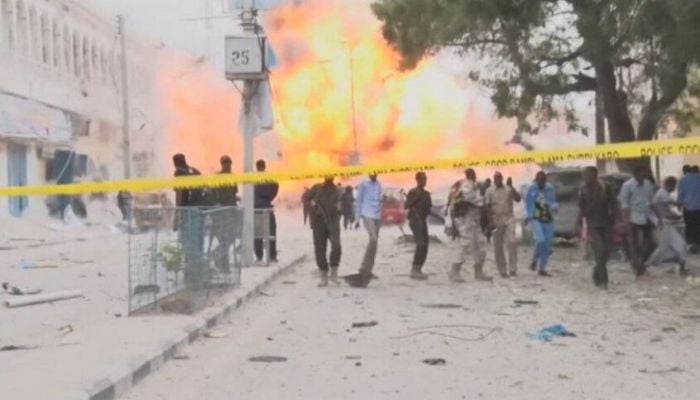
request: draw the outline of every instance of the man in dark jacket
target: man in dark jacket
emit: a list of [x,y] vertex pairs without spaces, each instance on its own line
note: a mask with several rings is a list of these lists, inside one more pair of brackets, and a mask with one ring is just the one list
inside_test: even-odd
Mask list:
[[[185,260],[185,283],[190,288],[200,288],[204,281],[204,272],[205,268],[203,255],[204,247],[204,220],[200,210],[195,207],[204,205],[205,200],[204,191],[200,188],[175,190],[177,211],[175,225],[183,251]],[[175,154],[172,159],[175,169],[174,177],[180,177],[200,175],[198,170],[189,166],[183,154]]]
[[429,235],[428,231],[427,218],[431,211],[432,205],[431,195],[425,188],[427,181],[427,175],[423,172],[418,172],[415,177],[417,186],[409,191],[406,199],[405,206],[408,212],[409,225],[413,234],[416,245],[413,261],[413,265],[410,274],[411,279],[421,280],[425,280],[429,277],[421,271],[427,257],[429,242]]
[[[269,232],[270,236],[269,245],[269,262],[277,262],[276,233],[276,220],[272,203],[278,195],[279,189],[279,185],[275,182],[256,184],[254,190],[254,207],[256,211],[261,210],[269,213]],[[256,231],[256,237],[254,244],[254,251],[258,262],[262,261],[264,252],[263,245],[263,238],[257,238],[261,234]],[[266,164],[264,160],[258,160],[256,163],[256,168],[258,172],[265,172],[266,168]],[[261,213],[255,215],[265,215]]]
[[330,260],[330,280],[338,284],[338,270],[341,257],[340,224],[340,194],[333,181],[333,177],[327,177],[323,183],[315,185],[305,194],[304,199],[311,204],[310,220],[313,236],[316,262],[321,274],[320,288],[328,285],[329,277],[329,261],[326,254],[329,241],[331,245]]
[[354,211],[355,207],[354,203],[353,186],[347,186],[344,190],[341,196],[341,206],[343,217],[343,223],[344,229],[352,229],[355,221]]

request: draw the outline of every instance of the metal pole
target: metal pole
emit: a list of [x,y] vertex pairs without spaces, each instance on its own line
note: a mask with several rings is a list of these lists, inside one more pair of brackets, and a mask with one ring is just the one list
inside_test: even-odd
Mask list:
[[[244,210],[243,226],[241,248],[241,262],[243,266],[249,267],[253,265],[254,221],[255,216],[254,207],[254,186],[250,184],[245,184],[243,190],[243,206]],[[251,173],[254,169],[254,147],[255,125],[251,113],[251,99],[257,86],[252,80],[246,80],[243,95],[244,110],[243,108],[244,130],[244,172]],[[249,0],[244,2],[244,6],[242,16],[242,24],[245,32],[255,32],[254,9],[253,1]]]
[[355,104],[354,77],[353,54],[353,50],[351,46],[349,46],[349,64],[350,78],[351,100],[352,124],[353,132],[354,150],[352,163],[354,164],[358,163],[359,159],[358,145],[357,136],[356,115]]
[[131,151],[129,101],[128,71],[124,16],[120,15],[117,17],[118,23],[118,31],[120,39],[121,51],[121,64],[122,86],[122,96],[123,118],[122,124],[123,138],[123,152],[124,174],[125,179],[131,179]]

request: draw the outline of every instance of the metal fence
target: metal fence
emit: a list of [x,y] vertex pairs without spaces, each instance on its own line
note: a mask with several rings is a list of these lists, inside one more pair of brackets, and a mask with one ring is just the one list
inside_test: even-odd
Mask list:
[[129,239],[129,314],[145,310],[192,313],[204,307],[212,297],[240,284],[241,264],[240,260],[243,213],[238,207],[187,207],[179,208],[158,206],[134,206],[130,221]]

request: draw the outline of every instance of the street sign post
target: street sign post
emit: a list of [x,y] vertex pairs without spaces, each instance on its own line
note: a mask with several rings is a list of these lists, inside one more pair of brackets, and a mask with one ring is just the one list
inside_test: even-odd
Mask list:
[[247,35],[231,36],[227,36],[225,40],[225,66],[226,78],[233,81],[238,80],[263,80],[266,78],[265,57],[267,44],[267,40],[265,36],[252,34]]

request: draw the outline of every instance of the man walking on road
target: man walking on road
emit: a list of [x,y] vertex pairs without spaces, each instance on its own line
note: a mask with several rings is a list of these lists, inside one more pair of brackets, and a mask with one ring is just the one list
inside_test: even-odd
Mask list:
[[536,243],[535,252],[535,263],[531,265],[531,268],[538,271],[538,275],[546,277],[552,276],[547,271],[554,235],[553,216],[557,209],[556,196],[555,191],[553,186],[547,182],[547,175],[542,171],[537,173],[535,181],[528,189],[526,195],[526,223],[531,223],[534,238]]
[[632,266],[638,280],[648,276],[645,262],[654,250],[653,236],[654,226],[652,220],[654,189],[652,182],[646,178],[647,170],[643,167],[637,167],[634,172],[634,176],[622,185],[619,196],[620,203],[624,213],[627,226],[630,253]]
[[329,261],[327,257],[327,246],[329,241],[331,245],[330,260],[330,280],[337,284],[339,266],[341,257],[340,224],[340,194],[335,185],[332,177],[327,177],[323,183],[314,186],[304,194],[304,200],[310,204],[310,224],[312,229],[316,263],[321,273],[320,287],[328,286],[329,276]]
[[475,171],[470,168],[465,171],[466,179],[461,181],[455,197],[451,206],[451,213],[454,219],[455,226],[459,234],[461,247],[458,260],[452,266],[448,275],[450,280],[454,282],[465,282],[460,270],[470,254],[474,262],[474,278],[479,281],[491,281],[492,278],[484,274],[483,269],[486,257],[486,249],[487,243],[481,228],[481,220],[484,203],[480,190]]
[[659,235],[659,242],[655,250],[647,261],[647,265],[656,265],[670,261],[674,261],[678,263],[680,268],[679,272],[681,276],[688,276],[687,263],[687,255],[686,242],[673,224],[681,219],[681,216],[673,211],[672,207],[679,204],[672,199],[671,195],[676,188],[678,180],[674,177],[667,177],[664,181],[664,185],[656,193],[653,200],[653,206],[664,222],[660,225]]
[[700,246],[700,174],[697,166],[693,167],[687,166],[687,168],[684,167],[684,176],[681,178],[678,189],[678,200],[681,204],[683,208],[683,214],[685,225],[686,240],[687,244],[696,247]]
[[416,247],[414,255],[412,268],[410,274],[410,279],[423,280],[428,279],[428,276],[421,271],[426,260],[429,244],[429,235],[427,222],[427,218],[430,213],[432,206],[431,194],[425,190],[427,183],[427,175],[423,172],[418,172],[415,177],[417,186],[409,191],[405,203],[405,207],[408,211],[409,226],[413,234]]
[[346,186],[341,196],[341,203],[343,218],[343,225],[345,230],[352,229],[355,222],[355,208],[354,203],[355,201],[352,186]]
[[[254,188],[254,207],[256,211],[256,218],[264,214],[258,214],[258,210],[269,213],[269,232],[270,236],[269,245],[269,262],[277,263],[276,232],[276,220],[272,203],[278,195],[279,189],[278,183],[273,182],[271,183],[257,184]],[[262,261],[264,253],[262,238],[256,238],[254,242],[254,251],[258,262]],[[266,168],[266,164],[264,160],[258,160],[256,163],[256,168],[258,172],[265,172]]]
[[378,243],[378,238],[381,222],[382,200],[382,188],[377,179],[377,174],[369,175],[369,180],[366,181],[359,185],[356,202],[356,215],[361,219],[368,234],[369,239],[360,269],[358,275],[352,275],[345,280],[352,286],[357,287],[366,287],[373,277],[373,273]]
[[599,180],[597,167],[586,167],[584,171],[584,184],[580,187],[579,198],[579,214],[577,222],[578,230],[582,232],[584,218],[588,235],[593,250],[595,261],[595,267],[593,275],[594,284],[599,288],[607,289],[608,281],[608,274],[607,265],[610,255],[613,242],[612,234],[617,210],[617,200],[610,185]]
[[[488,221],[489,230],[495,228],[493,239],[494,243],[495,259],[498,270],[502,278],[515,277],[517,274],[517,252],[516,223],[514,213],[514,202],[521,202],[521,195],[512,187],[512,180],[509,178],[506,185],[503,184],[503,177],[500,172],[496,172],[494,176],[494,186],[488,188],[485,194],[485,205],[487,209]],[[506,263],[504,248],[507,248],[508,258],[508,266]]]

